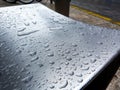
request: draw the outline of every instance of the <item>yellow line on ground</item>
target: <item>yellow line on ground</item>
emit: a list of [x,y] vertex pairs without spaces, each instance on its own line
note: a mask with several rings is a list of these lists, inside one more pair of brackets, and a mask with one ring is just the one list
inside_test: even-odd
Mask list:
[[114,24],[120,25],[120,22],[118,21],[114,21],[114,20],[110,18],[99,14],[86,9],[73,5],[71,5],[71,7],[85,12],[93,16],[95,16],[101,18]]

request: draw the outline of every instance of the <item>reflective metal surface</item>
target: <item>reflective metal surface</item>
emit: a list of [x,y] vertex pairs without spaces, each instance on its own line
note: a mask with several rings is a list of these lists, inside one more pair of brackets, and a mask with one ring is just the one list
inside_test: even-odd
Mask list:
[[117,54],[120,49],[120,30],[114,30],[93,26],[83,23],[72,20],[57,13],[47,8],[40,4],[34,4],[32,5],[17,6],[2,8],[0,8],[0,90],[81,90],[98,74],[113,60],[112,58]]

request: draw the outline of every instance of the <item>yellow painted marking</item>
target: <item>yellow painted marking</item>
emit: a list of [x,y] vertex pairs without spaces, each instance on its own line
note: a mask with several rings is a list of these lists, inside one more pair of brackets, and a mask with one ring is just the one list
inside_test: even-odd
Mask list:
[[93,16],[95,16],[101,18],[114,24],[120,25],[120,22],[118,21],[114,21],[114,20],[110,18],[99,14],[88,10],[74,5],[71,5],[71,7],[85,12]]

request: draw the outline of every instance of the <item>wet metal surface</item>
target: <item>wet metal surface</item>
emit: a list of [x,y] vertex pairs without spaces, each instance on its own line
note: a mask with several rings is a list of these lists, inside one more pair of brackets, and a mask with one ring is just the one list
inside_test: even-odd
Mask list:
[[105,65],[109,64],[112,60],[113,57],[117,54],[120,49],[120,30],[113,30],[89,25],[79,22],[72,20],[57,13],[51,10],[40,4],[30,4],[32,5],[17,6],[2,8],[0,8],[0,90],[82,90],[84,85],[90,82],[100,71],[104,69]]
[[106,16],[113,19],[115,21],[120,21],[120,1],[118,0],[101,0],[103,1],[99,0],[72,0],[71,4],[72,2],[72,4],[77,6],[80,7],[93,11],[105,16]]

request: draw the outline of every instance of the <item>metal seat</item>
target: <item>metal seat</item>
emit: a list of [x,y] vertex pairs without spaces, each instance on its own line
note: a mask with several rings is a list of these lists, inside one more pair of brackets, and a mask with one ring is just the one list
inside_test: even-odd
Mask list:
[[[120,60],[119,58],[120,54],[119,49],[120,51],[120,31],[90,25],[70,19],[51,10],[40,4],[31,4],[29,5],[25,5],[9,7],[0,8],[0,90],[94,90],[104,90],[105,88],[100,89],[102,84],[108,81],[108,79],[104,77],[113,76],[109,73],[116,71],[120,64]],[[97,81],[103,82],[101,83]],[[98,89],[97,84],[99,87]]]

